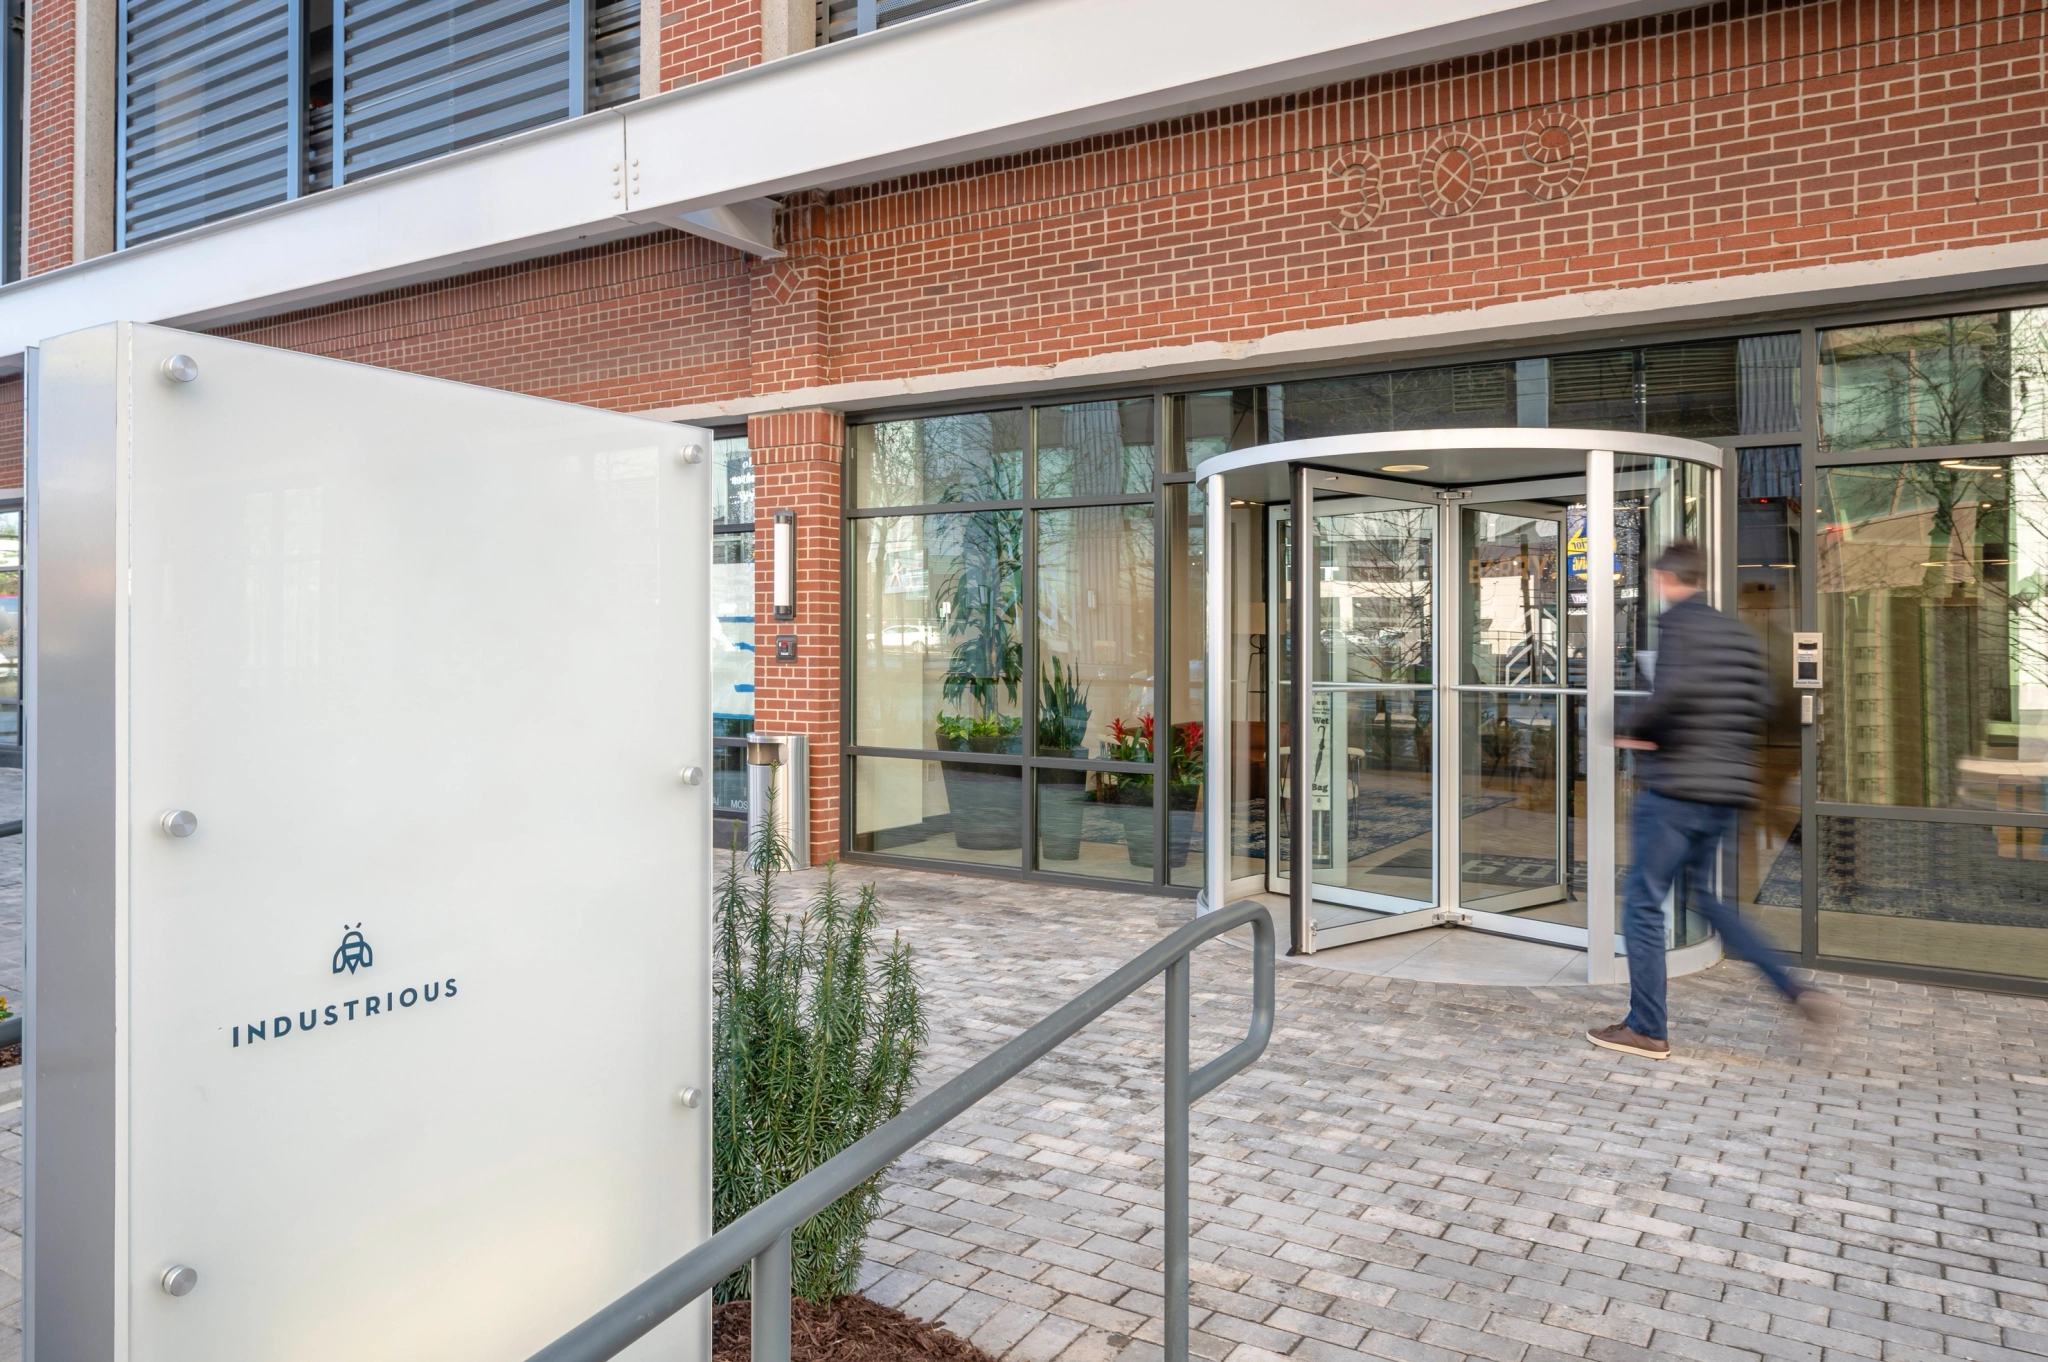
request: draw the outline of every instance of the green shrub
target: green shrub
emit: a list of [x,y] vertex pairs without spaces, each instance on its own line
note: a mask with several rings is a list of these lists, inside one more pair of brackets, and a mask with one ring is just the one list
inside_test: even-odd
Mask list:
[[[927,1030],[909,947],[894,937],[884,952],[878,940],[877,895],[868,884],[849,905],[832,869],[802,917],[794,922],[776,904],[777,877],[790,866],[781,840],[769,835],[744,856],[735,850],[718,894],[715,919],[714,1116],[714,1226],[721,1229],[899,1113],[910,1091]],[[871,1180],[795,1230],[791,1248],[794,1293],[820,1303],[855,1290],[863,1242],[878,1205],[877,1180]],[[751,1274],[743,1268],[716,1288],[719,1301],[749,1298]]]

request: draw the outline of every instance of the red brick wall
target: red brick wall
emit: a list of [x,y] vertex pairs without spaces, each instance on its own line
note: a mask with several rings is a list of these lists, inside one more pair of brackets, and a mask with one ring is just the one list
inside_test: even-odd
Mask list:
[[748,67],[761,61],[762,39],[760,0],[663,0],[660,39],[659,90],[666,90]]
[[19,377],[0,379],[0,490],[24,487],[24,380]]
[[749,269],[740,252],[680,234],[666,233],[346,303],[223,328],[221,333],[235,338],[558,399],[623,410],[729,396],[747,389]]
[[[833,413],[807,412],[753,418],[748,429],[755,474],[755,726],[760,732],[807,734],[810,771],[810,842],[812,861],[821,862],[838,853],[841,821],[841,667],[840,518],[844,419]],[[775,510],[796,510],[797,562],[796,620],[775,621],[773,607]],[[796,662],[774,661],[774,637],[793,633],[799,642]]]
[[23,209],[24,273],[34,274],[71,263],[73,252],[75,72],[75,0],[36,0],[30,8],[27,34],[25,123],[27,170]]
[[[831,259],[833,379],[855,381],[998,364],[1041,364],[1137,346],[1254,339],[1271,332],[1535,298],[1581,289],[1675,282],[2044,236],[2048,21],[2037,0],[1928,3],[1828,0],[1822,3],[1714,6],[1122,133],[1027,156],[834,193],[819,231]],[[1476,153],[1486,164],[1484,193],[1456,194],[1459,158]]]
[[[780,217],[788,260],[742,265],[735,253],[664,238],[451,281],[230,332],[254,339],[618,407],[674,404],[991,365],[1042,364],[1141,346],[1217,341],[1605,287],[1704,279],[2048,235],[2044,11],[2015,0],[1911,4],[1905,0],[1760,3],[1685,12],[1106,136],[1010,159],[793,200]],[[1459,196],[1454,179],[1464,155],[1485,161],[1483,193]]]

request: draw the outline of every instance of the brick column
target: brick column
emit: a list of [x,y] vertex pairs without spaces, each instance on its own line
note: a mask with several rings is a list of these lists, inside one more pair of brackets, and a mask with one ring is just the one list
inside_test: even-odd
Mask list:
[[75,123],[77,0],[37,0],[30,10],[26,34],[24,128],[26,171],[22,213],[23,275],[31,275],[74,263]]
[[[765,733],[802,733],[808,737],[811,858],[817,864],[838,855],[840,844],[841,774],[841,477],[845,423],[838,414],[812,411],[751,418],[748,432],[755,479],[755,725]],[[774,512],[789,509],[796,513],[796,619],[784,622],[774,619]],[[794,636],[797,647],[796,661],[775,660],[777,636]]]

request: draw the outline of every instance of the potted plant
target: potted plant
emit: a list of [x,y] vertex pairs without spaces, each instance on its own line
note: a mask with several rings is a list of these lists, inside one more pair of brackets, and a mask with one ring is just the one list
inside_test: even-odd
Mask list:
[[[945,584],[942,606],[947,636],[955,642],[942,684],[942,697],[950,704],[972,703],[972,714],[940,714],[937,723],[939,748],[986,753],[1021,753],[1022,718],[997,712],[999,704],[1019,701],[1022,675],[1022,647],[1019,633],[1021,541],[1021,517],[996,513],[967,516],[958,569]],[[1019,770],[1011,766],[947,762],[942,767],[956,845],[968,850],[1013,850],[1022,846]]]
[[[1055,655],[1041,672],[1037,727],[1037,750],[1040,756],[1086,757],[1085,736],[1090,715],[1086,690],[1078,684],[1078,672]],[[1047,860],[1072,861],[1079,858],[1084,792],[1087,775],[1085,771],[1048,769],[1038,772],[1039,789],[1051,793],[1039,803],[1040,856]]]
[[[1202,758],[1202,724],[1190,722],[1169,729],[1168,864],[1175,869],[1185,865],[1191,847],[1200,797]],[[1152,868],[1157,851],[1153,775],[1132,773],[1104,773],[1096,790],[1097,802],[1115,807],[1125,827],[1127,854],[1133,867]],[[1121,720],[1112,720],[1110,738],[1104,742],[1104,759],[1150,765],[1155,760],[1155,718],[1146,712],[1135,727],[1126,727]]]

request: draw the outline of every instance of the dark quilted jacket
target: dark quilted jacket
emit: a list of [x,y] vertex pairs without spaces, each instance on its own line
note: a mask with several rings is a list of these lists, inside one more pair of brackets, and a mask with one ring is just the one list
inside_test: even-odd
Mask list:
[[1667,609],[1659,619],[1659,636],[1652,695],[1639,703],[1618,729],[1622,734],[1657,743],[1657,751],[1637,753],[1639,780],[1644,787],[1668,797],[1715,805],[1756,806],[1762,785],[1756,755],[1758,736],[1771,707],[1772,695],[1762,648],[1751,629],[1695,596]]

